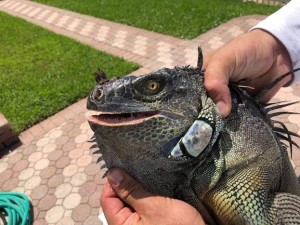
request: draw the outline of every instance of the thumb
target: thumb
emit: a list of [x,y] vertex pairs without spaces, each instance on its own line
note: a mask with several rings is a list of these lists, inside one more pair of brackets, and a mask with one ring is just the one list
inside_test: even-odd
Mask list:
[[232,54],[228,54],[226,50],[221,51],[221,53],[217,53],[213,52],[206,57],[203,64],[203,68],[205,68],[205,74],[204,84],[210,98],[212,99],[219,109],[222,116],[227,117],[230,113],[232,107],[231,102],[231,96],[230,91],[228,87],[229,80],[229,76],[232,72],[233,68],[232,67],[233,61],[234,63],[234,58],[232,58]]
[[146,198],[156,196],[151,193],[145,190],[138,182],[121,170],[117,168],[114,168],[109,171],[107,178],[109,183],[113,189],[120,199],[129,205],[137,212],[141,214],[143,214],[143,210],[147,208],[149,203],[145,200]]
[[230,91],[228,87],[228,78],[222,72],[213,70],[213,69],[208,68],[205,73],[205,87],[208,93],[208,94],[215,103],[219,109],[221,114],[223,117],[227,117],[230,113],[232,105],[231,104],[231,98]]

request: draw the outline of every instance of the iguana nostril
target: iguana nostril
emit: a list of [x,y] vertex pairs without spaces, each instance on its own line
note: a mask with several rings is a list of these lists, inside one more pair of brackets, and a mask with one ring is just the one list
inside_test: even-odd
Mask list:
[[94,99],[99,100],[102,95],[102,94],[101,90],[97,89],[95,89],[93,93],[93,95]]

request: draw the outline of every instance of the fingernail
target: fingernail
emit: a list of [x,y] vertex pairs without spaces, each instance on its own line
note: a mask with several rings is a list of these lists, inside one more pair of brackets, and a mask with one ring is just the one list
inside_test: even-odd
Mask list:
[[112,184],[117,186],[118,185],[123,181],[124,177],[124,175],[117,169],[112,169],[108,174],[108,179]]

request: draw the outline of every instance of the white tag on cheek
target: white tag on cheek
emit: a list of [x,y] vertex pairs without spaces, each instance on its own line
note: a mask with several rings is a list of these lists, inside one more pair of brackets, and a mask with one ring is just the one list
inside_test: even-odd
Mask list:
[[[193,157],[197,157],[204,150],[211,140],[212,134],[213,134],[213,130],[211,126],[209,124],[202,120],[196,120],[192,125],[187,132],[180,141],[181,141],[184,146],[188,154]],[[178,142],[171,153],[171,156],[176,158],[177,157],[183,156],[183,152],[180,148],[180,146]]]
[[185,135],[184,136],[182,140],[183,143],[187,150],[189,154],[195,157],[197,157],[206,147],[209,143],[211,139],[213,131],[212,127],[207,123],[201,120],[196,120]]
[[183,156],[183,154],[180,148],[179,143],[179,141],[174,148],[171,153],[171,156],[175,158],[178,157]]

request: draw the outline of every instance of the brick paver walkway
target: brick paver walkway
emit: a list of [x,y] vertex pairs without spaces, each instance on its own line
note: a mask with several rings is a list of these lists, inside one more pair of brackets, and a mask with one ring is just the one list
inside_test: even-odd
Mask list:
[[[86,113],[86,100],[83,99],[44,121],[21,133],[20,138],[23,145],[17,146],[0,160],[0,191],[17,191],[27,194],[31,199],[34,210],[34,224],[91,224],[96,225],[101,223],[97,218],[100,206],[98,201],[104,182],[101,178],[103,174],[99,164],[96,164],[97,157],[90,154],[89,148],[91,144],[87,142],[92,134],[85,117]],[[190,64],[195,66],[197,55],[197,46],[202,46],[205,55],[209,52],[219,47],[238,35],[245,32],[264,17],[260,16],[248,16],[234,19],[192,40],[184,40],[108,21],[63,10],[24,0],[2,0],[0,4],[0,10],[24,19],[60,34],[71,37],[98,49],[140,64],[141,68],[132,74],[142,74],[166,66],[185,65]],[[283,88],[276,96],[275,100],[300,100],[300,86]],[[300,123],[295,114],[288,116],[281,116],[280,120],[285,122],[289,129],[300,134]],[[297,174],[300,175],[300,151],[294,151],[293,158]],[[300,113],[300,104],[292,106],[288,109]],[[295,141],[300,144],[300,140]]]

